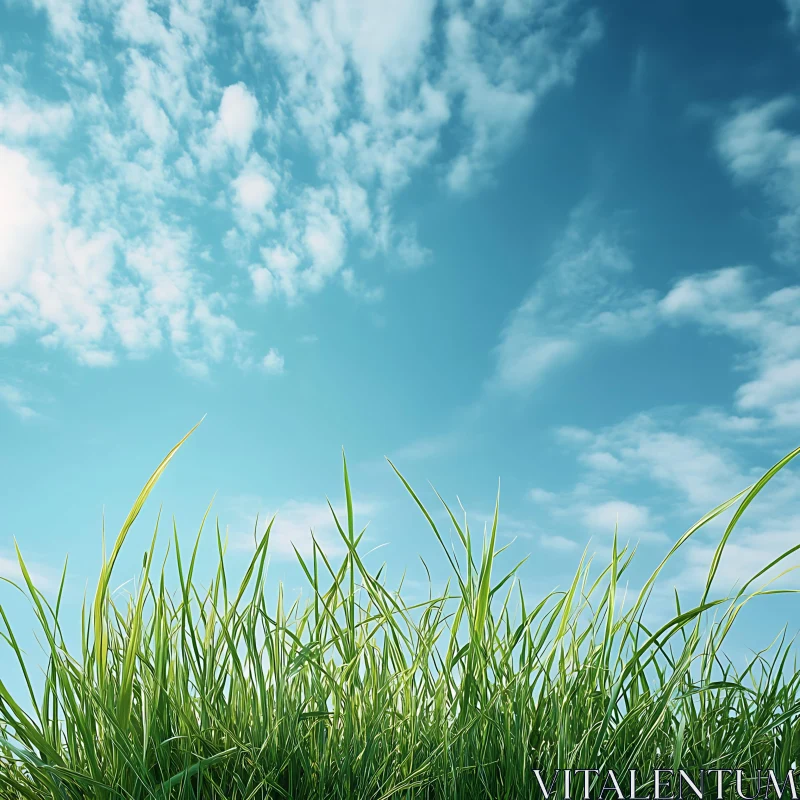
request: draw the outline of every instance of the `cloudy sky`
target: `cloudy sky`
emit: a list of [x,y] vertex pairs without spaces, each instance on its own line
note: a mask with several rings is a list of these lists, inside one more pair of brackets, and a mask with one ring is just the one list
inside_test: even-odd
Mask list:
[[[341,507],[341,446],[348,452],[359,520],[395,579],[408,567],[413,591],[422,555],[440,580],[446,560],[383,456],[389,456],[428,502],[437,502],[428,481],[481,529],[501,479],[501,541],[515,539],[510,560],[532,555],[521,574],[531,596],[568,581],[584,547],[607,555],[616,519],[623,539],[639,543],[642,568],[653,565],[693,521],[746,486],[800,442],[800,7],[797,0],[740,1],[406,0],[393,5],[360,0],[164,0],[4,0],[0,8],[0,305],[0,573],[15,577],[14,538],[44,586],[52,585],[68,552],[70,597],[97,574],[102,519],[114,534],[146,477],[176,440],[206,413],[204,423],[164,476],[120,564],[119,583],[134,575],[160,503],[189,543],[212,496],[235,563],[247,559],[254,517],[278,512],[271,572],[291,587],[299,584],[291,543],[307,552],[311,528],[334,556],[340,549],[324,498]],[[800,480],[790,467],[745,514],[719,574],[726,589],[800,539]],[[666,580],[690,595],[702,585],[719,526],[680,552]],[[767,599],[743,623],[775,634],[795,611],[793,600]]]

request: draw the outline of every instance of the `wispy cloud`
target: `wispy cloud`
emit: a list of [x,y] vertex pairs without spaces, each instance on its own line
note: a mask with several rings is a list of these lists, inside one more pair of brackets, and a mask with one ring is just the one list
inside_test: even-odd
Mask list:
[[40,415],[31,405],[28,396],[18,387],[4,382],[0,382],[0,400],[5,404],[8,409],[23,420],[30,420]]
[[424,460],[441,456],[450,452],[459,445],[459,436],[455,430],[444,434],[421,438],[401,447],[392,453],[390,459],[400,466],[405,462]]
[[[721,157],[735,179],[742,184],[752,184],[760,187],[775,213],[773,228],[776,244],[775,257],[786,264],[796,264],[800,255],[800,160],[797,155],[800,150],[800,133],[780,124],[798,106],[795,97],[783,96],[762,104],[740,103],[735,112],[720,124],[717,134],[717,147]],[[794,8],[792,18],[795,26],[798,12]]]
[[[730,592],[735,586],[739,588],[761,568],[766,566],[798,543],[798,530],[800,526],[800,514],[758,520],[756,525],[748,525],[744,518],[723,552],[714,582],[715,588],[722,592]],[[716,548],[716,543],[697,541],[689,544],[684,554],[682,568],[676,580],[677,587],[697,588],[705,585]],[[794,554],[767,572],[749,588],[751,592],[760,589],[770,581],[777,581],[773,586],[778,585],[783,587],[800,585],[800,570],[795,569],[787,575],[778,578],[783,572],[800,565],[800,555]]]
[[598,218],[595,204],[587,199],[574,210],[542,273],[525,299],[510,315],[494,353],[496,362],[495,370],[489,381],[489,388],[507,391],[522,391],[532,389],[546,373],[570,363],[585,350],[603,340],[617,341],[641,337],[650,332],[657,322],[655,293],[624,284],[634,266],[612,223],[607,224]]
[[788,22],[790,29],[794,32],[800,31],[800,0],[784,0],[788,14]]
[[[280,558],[295,558],[295,547],[301,555],[306,556],[312,554],[314,538],[328,557],[336,557],[347,551],[337,530],[333,514],[326,503],[291,500],[270,508],[262,501],[255,498],[241,498],[235,501],[237,512],[245,522],[237,526],[234,533],[231,538],[231,545],[236,549],[248,551],[255,547],[254,531],[255,519],[254,507],[267,508],[267,513],[259,513],[259,536],[263,533],[270,519],[275,515],[275,520],[270,537],[269,551]],[[352,504],[359,532],[380,507],[374,502],[360,501]],[[347,512],[344,502],[332,505],[340,524],[347,531]]]
[[[356,247],[363,259],[383,255],[388,263],[416,267],[432,260],[431,250],[418,240],[414,218],[400,218],[394,199],[422,170],[434,169],[449,189],[462,193],[480,186],[521,135],[543,96],[573,82],[582,54],[602,36],[597,15],[577,0],[483,4],[415,0],[400,17],[390,8],[359,0],[293,0],[259,3],[251,8],[173,0],[157,8],[144,0],[60,3],[44,0],[36,5],[50,24],[43,64],[53,66],[53,86],[68,100],[56,102],[37,96],[26,70],[6,69],[0,111],[0,322],[5,343],[31,334],[47,346],[67,349],[83,365],[104,366],[170,348],[188,372],[202,377],[225,356],[245,366],[252,364],[251,335],[240,327],[238,306],[249,300],[238,277],[215,267],[223,258],[249,276],[250,295],[259,302],[289,301],[321,291],[336,279],[357,299],[376,302],[384,288],[364,279],[347,260]],[[238,52],[221,80],[217,55]]]
[[[735,266],[678,278],[664,294],[637,286],[632,279],[634,263],[618,240],[613,224],[600,224],[591,203],[584,202],[576,208],[542,273],[520,305],[511,312],[494,350],[495,366],[486,386],[489,391],[526,392],[533,390],[545,375],[574,363],[578,357],[603,344],[638,340],[663,326],[694,326],[705,332],[730,336],[743,350],[737,364],[738,371],[750,374],[737,390],[727,414],[708,409],[708,423],[736,434],[754,433],[765,428],[797,427],[800,413],[800,285],[773,286],[753,267]],[[589,455],[612,470],[614,462],[608,454],[597,452]]]
[[[39,564],[30,563],[26,561],[25,565],[34,586],[37,590],[46,592],[56,588],[57,582],[50,570]],[[22,571],[17,559],[0,555],[0,576],[22,587],[25,585]]]
[[[560,428],[556,434],[563,445],[574,448],[578,463],[584,467],[584,477],[571,489],[559,492],[532,490],[531,499],[539,501],[556,520],[584,523],[589,532],[595,531],[607,541],[618,518],[621,539],[664,545],[675,541],[689,524],[759,479],[769,464],[744,466],[743,454],[727,444],[732,430],[726,425],[709,425],[709,421],[726,422],[731,418],[710,408],[690,416],[685,409],[665,408],[631,416],[619,423],[594,432],[574,427]],[[725,592],[749,579],[754,573],[797,543],[798,508],[795,467],[779,473],[747,509],[727,545],[715,583],[717,590]],[[672,565],[672,582],[680,589],[695,590],[704,585],[713,555],[731,511],[694,536],[682,549]],[[621,486],[647,500],[636,503],[604,499],[619,492]],[[770,571],[754,589],[800,560],[797,556]],[[798,576],[794,573],[781,581],[798,584]],[[592,458],[600,453],[612,456],[614,461]]]
[[697,510],[708,510],[747,485],[750,480],[736,467],[737,461],[732,451],[721,446],[721,441],[710,436],[703,436],[700,425],[694,425],[677,411],[666,409],[661,412],[640,413],[598,432],[582,431],[585,436],[578,445],[574,429],[559,430],[560,441],[576,446],[579,460],[586,469],[589,477],[595,486],[616,484],[622,479],[635,480],[644,477],[657,485],[675,492],[682,502]]
[[558,552],[567,553],[571,553],[575,551],[579,548],[579,544],[573,540],[558,534],[544,534],[539,537],[540,544],[546,549]]

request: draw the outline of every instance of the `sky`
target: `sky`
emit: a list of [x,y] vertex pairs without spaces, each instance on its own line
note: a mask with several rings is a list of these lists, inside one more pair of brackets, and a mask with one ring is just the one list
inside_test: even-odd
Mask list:
[[[2,0],[0,21],[0,575],[18,580],[15,540],[40,587],[53,593],[68,554],[65,613],[75,612],[100,568],[102,526],[112,539],[146,479],[175,442],[205,415],[203,423],[168,468],[131,534],[114,575],[119,585],[136,575],[161,504],[167,540],[174,515],[181,543],[190,546],[211,499],[235,569],[252,553],[254,523],[276,514],[269,574],[295,592],[302,583],[293,548],[308,554],[312,531],[332,557],[343,552],[326,501],[343,509],[341,447],[347,454],[358,525],[369,524],[364,546],[395,582],[407,570],[407,593],[425,595],[423,557],[437,583],[447,578],[447,562],[428,526],[384,457],[389,457],[449,531],[432,486],[481,533],[500,489],[499,541],[509,565],[529,556],[519,575],[530,598],[569,582],[585,547],[607,559],[616,523],[621,540],[638,544],[632,590],[694,521],[750,484],[800,443],[800,8],[797,0],[663,2],[551,0],[405,0],[395,5],[357,0],[210,0]],[[790,464],[747,509],[730,542],[717,579],[723,592],[800,540],[800,480]],[[668,604],[673,585],[691,599],[702,590],[721,525],[699,532],[671,561],[655,603]],[[734,649],[768,641],[796,616],[796,598],[762,598],[741,620]],[[211,576],[215,546],[212,527],[199,571]],[[780,581],[800,589],[799,572]]]

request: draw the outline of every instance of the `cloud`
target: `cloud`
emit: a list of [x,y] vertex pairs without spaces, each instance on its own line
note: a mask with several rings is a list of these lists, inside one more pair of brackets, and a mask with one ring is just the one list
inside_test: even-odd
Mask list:
[[741,341],[747,349],[743,368],[755,373],[754,378],[739,386],[733,403],[741,415],[737,421],[729,422],[729,427],[755,429],[757,417],[776,427],[796,427],[799,423],[797,413],[800,406],[800,286],[787,286],[769,292],[754,271],[742,266],[687,277],[679,281],[659,303],[659,310],[666,320],[675,324],[695,323],[708,332],[723,333]]
[[[36,564],[30,564],[26,563],[25,565],[34,586],[37,590],[45,592],[55,589],[58,585],[48,570]],[[16,558],[10,558],[0,555],[0,578],[4,578],[20,586],[24,586],[24,577],[22,571]]]
[[384,291],[382,287],[377,287],[369,288],[357,278],[353,269],[347,268],[342,271],[342,279],[345,290],[350,294],[368,303],[375,303],[381,301],[384,296]]
[[784,0],[788,14],[788,22],[790,29],[794,32],[800,31],[800,0]]
[[16,339],[16,331],[11,325],[0,325],[0,346],[13,344]]
[[[616,226],[600,219],[595,206],[588,199],[575,208],[533,288],[510,314],[493,351],[494,368],[484,388],[491,392],[529,392],[546,376],[604,342],[637,341],[663,326],[695,326],[706,332],[731,336],[743,349],[736,368],[752,375],[738,387],[729,413],[708,410],[707,422],[736,435],[800,426],[800,285],[785,285],[776,289],[752,267],[736,266],[681,277],[661,297],[656,291],[638,287],[632,282],[633,262],[614,232]],[[594,461],[596,467],[611,471],[617,467],[613,452],[585,452],[582,458]]]
[[73,113],[71,107],[64,103],[58,104],[48,103],[4,82],[0,81],[0,88],[5,98],[0,104],[0,135],[9,140],[24,140],[37,138],[62,137],[68,133],[73,120]]
[[459,436],[453,432],[418,439],[396,450],[389,458],[401,468],[403,463],[437,458],[450,452],[458,446]]
[[259,155],[253,154],[231,183],[231,189],[233,201],[233,215],[240,229],[249,237],[257,237],[267,229],[274,229],[277,224],[275,200],[281,178]]
[[[757,527],[748,526],[745,518],[736,528],[723,553],[713,585],[719,590],[727,593],[736,586],[740,587],[762,568],[798,543],[797,533],[800,522],[800,515],[795,513],[782,518],[775,516],[760,521]],[[698,542],[689,542],[684,557],[684,563],[675,583],[678,587],[697,588],[706,584],[710,564],[716,549],[716,542]],[[796,553],[769,571],[750,587],[750,592],[759,589],[786,569],[800,565],[800,556]],[[772,585],[783,587],[800,585],[800,572],[796,570]]]
[[[582,14],[577,2],[543,2],[529,15],[518,16],[512,5],[448,3],[439,15],[434,0],[414,0],[400,18],[388,8],[361,0],[288,0],[282,4],[260,2],[250,18],[243,12],[250,58],[261,64],[268,52],[282,70],[284,91],[279,113],[294,126],[315,157],[320,180],[333,191],[335,200],[325,205],[339,220],[343,240],[362,233],[367,253],[394,253],[399,264],[416,267],[430,259],[430,251],[418,242],[413,225],[393,222],[392,199],[422,169],[437,163],[447,176],[445,184],[458,191],[467,191],[480,184],[521,135],[540,98],[557,86],[571,84],[580,55],[600,37],[600,27],[593,13]],[[462,153],[442,149],[442,134],[452,127],[466,144]],[[312,261],[319,261],[313,236],[307,243]],[[439,36],[447,41],[444,50],[434,45]],[[302,226],[302,212],[292,224]]]
[[546,373],[575,359],[582,351],[604,339],[622,341],[639,338],[649,333],[657,323],[655,292],[625,286],[624,280],[633,267],[631,260],[613,232],[613,226],[599,225],[591,202],[586,201],[573,210],[568,224],[544,267],[543,273],[524,300],[510,315],[494,351],[496,367],[489,383],[490,388],[505,391],[522,391],[532,389]]
[[559,535],[542,534],[539,538],[539,542],[544,548],[558,552],[572,552],[578,549],[578,543],[566,537]]
[[[550,508],[553,515],[572,519],[580,512],[590,528],[612,530],[615,516],[619,512],[621,536],[666,543],[663,521],[650,510],[656,502],[661,513],[682,527],[668,537],[675,542],[679,533],[704,514],[756,481],[766,470],[766,465],[743,469],[741,454],[723,443],[730,435],[708,425],[709,415],[705,409],[692,417],[683,409],[665,409],[637,415],[593,433],[586,430],[579,446],[592,452],[600,448],[614,453],[622,466],[612,476],[584,462],[588,469],[584,480],[569,491],[561,493]],[[793,465],[775,476],[767,487],[750,505],[729,539],[715,583],[716,590],[728,592],[737,581],[740,585],[777,556],[797,544],[797,524],[800,518]],[[682,548],[672,567],[672,580],[679,589],[696,590],[705,584],[710,562],[732,512],[728,512],[703,529]],[[650,496],[649,504],[609,501],[602,496],[619,490],[621,484]],[[800,562],[795,556],[766,575],[753,589],[757,588],[782,570]],[[796,573],[781,580],[784,585],[798,585]],[[563,440],[578,445],[573,431]],[[644,530],[644,537],[632,530]]]
[[[562,526],[566,523],[577,526],[590,535],[600,534],[603,551],[610,545],[615,526],[618,522],[618,534],[620,542],[639,541],[651,544],[669,541],[661,529],[661,517],[655,516],[648,505],[615,499],[608,500],[609,493],[614,490],[614,483],[608,479],[628,478],[636,474],[637,469],[642,470],[642,461],[638,459],[635,465],[615,458],[614,476],[610,475],[605,464],[599,464],[593,459],[583,459],[582,452],[579,458],[589,470],[588,477],[569,490],[556,492],[535,488],[528,491],[527,497],[551,518]],[[562,550],[578,548],[578,542],[568,539],[560,543]],[[587,431],[586,442],[609,436],[606,432],[595,436]],[[575,439],[565,438],[560,431],[559,439],[575,444]],[[560,544],[556,541],[549,544],[556,549]],[[647,478],[653,478],[653,474],[646,472]]]
[[432,251],[428,248],[424,247],[418,242],[416,228],[415,226],[412,226],[400,231],[396,251],[401,264],[406,267],[413,269],[419,268],[430,260],[432,256]]
[[[346,553],[346,548],[340,537],[331,511],[326,503],[314,503],[305,501],[291,500],[282,504],[274,511],[259,515],[259,535],[263,532],[272,516],[276,515],[269,546],[270,552],[281,558],[295,558],[293,546],[305,557],[312,554],[313,544],[312,533],[328,558],[334,558]],[[247,517],[248,523],[244,527],[250,533],[233,535],[230,542],[235,549],[252,550],[255,545],[252,534],[255,518]],[[353,502],[353,513],[360,518],[374,513],[377,505],[365,502]],[[347,511],[344,502],[333,506],[340,524],[346,530]],[[356,530],[360,531],[365,525],[362,521]]]
[[218,119],[212,135],[236,150],[241,154],[246,153],[249,147],[259,119],[259,108],[257,99],[242,82],[224,88],[220,104]]
[[227,303],[218,293],[207,293],[197,273],[190,266],[192,235],[156,221],[147,233],[124,242],[118,231],[110,227],[92,231],[72,221],[76,213],[75,190],[63,184],[42,164],[23,153],[0,144],[0,319],[17,334],[35,334],[46,347],[66,347],[84,366],[103,367],[113,365],[120,353],[138,359],[168,343],[181,361],[204,370],[207,363],[221,361],[226,351],[238,353],[246,339],[233,320],[222,313]]
[[[618,518],[620,540],[667,546],[695,520],[759,479],[766,468],[743,469],[741,454],[722,443],[728,435],[719,427],[708,427],[708,409],[691,416],[682,408],[665,408],[635,415],[594,432],[576,428],[564,428],[555,432],[559,441],[573,448],[586,472],[572,489],[554,493],[544,493],[542,507],[554,519],[585,526],[589,533],[600,533],[604,545],[608,541]],[[768,488],[752,502],[729,540],[715,585],[718,590],[727,592],[737,580],[740,585],[760,568],[797,543],[798,508],[795,476],[790,468],[775,477]],[[671,580],[678,589],[695,590],[704,585],[713,554],[732,512],[727,513],[696,534],[681,550],[671,566]],[[602,452],[612,454],[617,462],[613,470],[586,456]],[[611,499],[623,486],[640,497],[636,502]],[[666,535],[666,518],[680,527]],[[800,561],[797,557],[785,563],[783,569]],[[783,581],[797,586],[796,575]],[[536,490],[529,495],[535,500],[540,493]],[[778,573],[774,569],[763,581]]]
[[[447,187],[458,194],[468,191],[477,183],[483,182],[499,156],[516,141],[542,97],[555,87],[572,84],[580,55],[602,37],[602,27],[596,14],[590,12],[576,18],[574,5],[567,3],[541,4],[538,9],[529,4],[503,4],[484,3],[460,8],[444,23],[447,54],[445,82],[451,93],[461,98],[461,121],[467,133],[467,147],[451,161],[446,178]],[[517,39],[514,55],[502,52],[498,45],[512,30]],[[551,23],[543,29],[538,26],[545,18]],[[524,13],[518,13],[517,6],[529,5]]]
[[733,435],[744,436],[758,432],[762,427],[763,420],[753,416],[740,416],[733,414],[727,414],[717,409],[707,407],[698,412],[695,418],[704,428],[723,432],[727,435]]
[[263,370],[269,374],[278,375],[283,374],[284,370],[284,358],[275,348],[271,348],[262,360],[261,365]]
[[530,499],[537,503],[544,504],[549,504],[555,501],[557,497],[556,493],[551,492],[540,488],[534,488],[529,491],[528,495]]
[[605,535],[613,532],[615,524],[618,525],[618,535],[621,541],[627,540],[668,541],[667,537],[661,532],[655,529],[655,524],[651,518],[651,512],[646,506],[634,504],[619,500],[613,500],[585,507],[582,513],[583,520],[590,529]]
[[[776,242],[775,258],[786,264],[797,264],[800,253],[800,133],[781,126],[779,122],[798,106],[794,97],[784,96],[759,105],[741,103],[735,112],[720,124],[717,133],[717,148],[720,156],[737,182],[741,184],[753,184],[759,187],[774,209],[775,214],[773,231]],[[796,8],[791,19],[796,20]]]
[[[657,414],[653,412],[638,414],[598,432],[586,431],[580,445],[580,459],[596,482],[617,481],[622,477],[634,478],[643,475],[656,484],[675,491],[682,500],[695,508],[707,510],[727,499],[749,483],[748,478],[735,467],[736,461],[732,452],[713,440],[702,437],[700,426],[684,419],[681,426],[685,432],[678,432],[678,423],[673,424],[669,413]],[[599,459],[591,457],[601,453],[614,458],[614,470],[608,471],[606,457]],[[566,436],[559,437],[566,443],[575,442],[575,437],[570,431]]]
[[608,473],[612,473],[621,469],[622,465],[618,458],[611,453],[600,450],[588,453],[582,453],[579,457],[582,462],[591,468],[599,472]]
[[7,407],[11,411],[23,420],[27,421],[40,415],[31,407],[30,402],[25,393],[17,387],[4,382],[0,382],[0,399]]
[[[34,75],[8,67],[3,76],[0,133],[3,139],[0,209],[7,230],[0,244],[0,320],[5,344],[30,334],[47,346],[64,348],[83,364],[102,367],[171,347],[185,370],[203,377],[226,350],[240,366],[254,363],[245,346],[252,336],[238,327],[238,307],[244,304],[237,269],[248,275],[256,301],[293,303],[337,283],[359,300],[378,301],[384,289],[367,282],[349,258],[356,250],[362,259],[383,258],[387,265],[414,269],[434,260],[432,250],[419,240],[414,217],[398,214],[397,196],[418,176],[441,178],[442,188],[462,192],[479,188],[523,134],[544,95],[573,83],[581,57],[602,35],[597,16],[579,0],[476,2],[413,0],[403,15],[366,0],[295,0],[229,9],[220,4],[177,0],[156,7],[145,0],[117,0],[86,5],[38,0],[34,7],[47,14],[50,36],[39,30],[50,91],[47,98],[34,90]],[[223,68],[219,55],[237,53]],[[224,259],[231,272],[216,267]]]
[[32,4],[35,9],[42,10],[46,12],[53,35],[71,48],[70,55],[77,56],[81,49],[81,43],[86,34],[86,25],[80,18],[80,14],[83,4],[82,0],[68,0],[64,3],[60,0],[33,0]]
[[243,171],[233,182],[237,202],[246,213],[256,213],[263,212],[275,195],[275,188],[265,175],[255,172]]

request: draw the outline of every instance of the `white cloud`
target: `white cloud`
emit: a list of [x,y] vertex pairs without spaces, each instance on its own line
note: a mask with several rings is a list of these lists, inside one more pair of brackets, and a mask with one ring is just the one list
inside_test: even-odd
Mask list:
[[108,228],[91,233],[70,221],[74,212],[74,194],[70,186],[63,186],[44,166],[20,152],[0,146],[0,318],[17,333],[34,333],[46,346],[67,348],[85,366],[109,366],[115,362],[118,350],[138,358],[159,347],[166,339],[180,359],[220,362],[226,345],[240,349],[244,337],[232,320],[219,313],[225,302],[216,294],[206,294],[196,273],[190,267],[191,235],[157,223],[146,235],[123,243],[118,231]]
[[544,548],[560,552],[571,552],[575,550],[579,547],[578,543],[566,537],[559,535],[541,534],[538,540]]
[[737,404],[741,409],[746,410],[777,407],[788,400],[800,401],[800,359],[791,359],[781,363],[768,365],[763,371],[758,379],[742,385],[737,391]]
[[268,269],[255,264],[249,267],[249,271],[253,287],[254,295],[257,301],[264,302],[272,295],[274,287],[272,272]]
[[[26,561],[25,565],[31,580],[35,588],[40,591],[45,592],[53,590],[58,584],[53,578],[49,571],[40,566]],[[24,577],[22,571],[16,558],[9,558],[4,556],[0,556],[0,577],[4,578],[22,587],[25,587]]]
[[[485,179],[498,156],[514,144],[541,98],[555,87],[572,83],[578,61],[583,52],[602,37],[602,28],[596,15],[590,12],[574,23],[576,8],[570,3],[546,4],[521,17],[512,6],[487,3],[475,4],[469,9],[460,6],[445,23],[445,35],[447,52],[446,83],[451,92],[462,98],[462,120],[468,132],[468,147],[452,161],[445,181],[453,192],[465,192]],[[499,43],[513,29],[517,39],[514,54],[502,52]],[[550,26],[540,27],[530,22],[549,18]],[[572,27],[565,43],[564,31],[571,17]]]
[[307,197],[305,229],[302,240],[311,261],[311,267],[303,273],[307,288],[314,292],[320,290],[328,277],[337,272],[343,263],[345,252],[345,233],[340,219],[328,204],[329,197],[314,190],[310,190]]
[[519,330],[525,323],[516,328],[514,323],[521,322],[529,307],[520,307],[521,315],[516,317],[505,333],[502,345],[498,349],[498,378],[503,388],[514,389],[525,388],[536,382],[549,368],[569,361],[578,351],[578,343],[568,340],[531,335],[530,329]]
[[[433,254],[419,239],[413,218],[398,218],[395,198],[418,174],[440,177],[460,192],[480,185],[520,138],[543,95],[573,81],[580,57],[601,35],[596,17],[577,0],[489,3],[411,1],[402,14],[366,0],[289,0],[236,9],[220,26],[221,4],[179,0],[155,6],[145,0],[93,3],[36,0],[35,7],[46,12],[52,33],[44,61],[57,102],[30,93],[27,74],[7,68],[0,114],[0,133],[7,141],[37,149],[3,149],[0,184],[0,320],[6,345],[26,333],[49,346],[67,348],[80,362],[98,367],[170,347],[188,372],[204,376],[226,349],[241,365],[254,360],[241,352],[248,337],[236,324],[238,277],[197,267],[215,261],[214,230],[224,230],[226,257],[250,276],[256,300],[280,297],[289,303],[338,282],[359,299],[378,301],[383,288],[367,284],[347,257],[356,245],[362,258],[383,256],[388,264],[416,268],[432,260]],[[221,80],[216,55],[235,53]],[[250,68],[264,80],[238,80]],[[56,139],[67,157],[54,161]]]
[[[747,525],[745,517],[738,525],[725,547],[713,585],[722,592],[730,592],[735,586],[739,588],[757,572],[783,553],[797,545],[798,541],[797,533],[800,522],[800,515],[796,514],[762,520],[756,528]],[[717,542],[697,542],[688,543],[684,557],[684,563],[676,582],[678,587],[695,588],[704,586],[707,580],[709,567],[715,553]],[[800,555],[795,553],[765,574],[749,588],[751,592],[759,589],[786,569],[800,565]],[[775,583],[772,587],[800,586],[800,570],[796,570]]]
[[[730,335],[745,347],[745,356],[738,368],[755,374],[741,385],[732,399],[735,412],[706,420],[719,429],[740,434],[753,433],[766,424],[776,427],[797,427],[800,420],[800,286],[789,285],[769,291],[754,269],[738,266],[687,276],[677,281],[659,300],[656,292],[630,285],[631,260],[606,227],[597,232],[592,206],[587,201],[575,209],[543,272],[521,304],[510,315],[494,351],[495,369],[486,386],[489,390],[521,391],[533,389],[546,374],[570,362],[605,340],[620,342],[640,338],[662,325],[695,325],[710,333]],[[600,469],[615,470],[614,454],[595,452],[582,455]]]
[[259,155],[253,154],[231,184],[234,204],[234,217],[244,233],[251,237],[256,237],[266,229],[274,229],[277,223],[275,199],[280,178]]
[[526,298],[511,314],[495,349],[496,367],[489,386],[505,390],[526,390],[536,385],[546,373],[573,360],[582,351],[604,338],[621,340],[638,338],[650,332],[657,322],[654,292],[625,288],[621,281],[633,268],[627,253],[607,230],[595,231],[594,212],[590,203],[584,203],[573,211],[568,225],[545,266],[543,277],[539,278]]
[[[263,532],[272,516],[276,515],[270,538],[269,551],[280,558],[295,558],[293,546],[304,556],[311,556],[313,545],[312,534],[329,558],[335,558],[347,551],[337,530],[331,511],[327,504],[290,500],[265,514],[259,514],[259,535]],[[231,537],[232,546],[238,549],[251,550],[255,545],[253,538],[254,518],[247,516],[248,523],[242,527],[249,532]],[[377,507],[374,503],[353,502],[353,511],[357,518],[357,532],[364,527],[363,517],[374,513]],[[347,513],[345,504],[341,503],[333,506],[340,524],[346,530]]]
[[[520,16],[510,7],[489,8],[487,4],[453,4],[440,19],[434,0],[414,0],[401,17],[386,7],[361,0],[288,0],[284,3],[260,2],[248,31],[251,58],[261,59],[260,46],[276,56],[286,82],[285,110],[317,157],[319,175],[335,192],[337,204],[326,203],[330,211],[372,241],[368,250],[396,254],[399,263],[415,268],[431,258],[429,250],[418,242],[414,230],[393,223],[390,200],[422,168],[437,160],[468,165],[464,170],[448,168],[450,175],[463,174],[453,187],[465,191],[486,178],[491,169],[520,136],[539,99],[557,85],[571,84],[579,57],[601,34],[594,15],[581,16],[572,2],[546,2],[529,16]],[[452,155],[441,152],[441,132],[450,124],[463,128],[466,153]],[[315,231],[304,243],[312,262],[319,262],[319,239],[330,239]],[[453,32],[459,25],[469,27],[475,47],[458,47]],[[329,278],[331,271],[312,270],[311,290]],[[444,35],[450,43],[443,52],[433,45],[436,36]],[[454,120],[453,109],[460,109],[460,117]]]
[[[720,155],[736,180],[742,183],[753,183],[759,186],[776,210],[774,229],[777,246],[775,257],[787,264],[796,264],[800,255],[800,132],[792,132],[778,123],[797,107],[795,98],[784,96],[760,105],[743,105],[720,125],[717,136],[717,145]],[[791,20],[796,20],[796,9]]]
[[83,4],[83,0],[33,0],[33,6],[38,10],[43,10],[47,13],[51,28],[55,36],[78,50],[80,47],[80,43],[85,34],[85,24],[80,18],[80,14]]
[[159,91],[160,68],[151,60],[134,51],[129,54],[130,62],[126,71],[126,83],[125,102],[133,122],[148,138],[155,148],[162,149],[174,144],[177,138],[177,133],[168,114],[163,105],[164,93]]
[[578,445],[582,445],[591,442],[593,438],[593,434],[588,430],[575,426],[561,426],[556,431],[557,437],[562,441]]
[[651,517],[650,511],[646,506],[633,504],[625,501],[613,500],[586,507],[583,511],[583,520],[591,530],[604,534],[609,534],[613,532],[615,524],[618,525],[618,536],[621,541],[639,539],[653,541],[666,541],[665,535],[659,531],[654,530],[655,525]]
[[29,420],[40,415],[31,407],[30,402],[25,393],[17,387],[4,382],[0,382],[0,399],[7,407],[11,411],[23,420]]
[[266,266],[255,265],[251,267],[250,272],[253,283],[256,299],[260,301],[266,301],[275,291],[279,291],[291,302],[297,297],[300,290],[300,259],[295,251],[280,244],[269,248],[262,248],[261,255]]
[[396,251],[402,265],[414,269],[418,268],[430,260],[432,256],[432,251],[428,248],[424,247],[418,242],[416,228],[412,226],[400,232],[396,247]]
[[404,463],[439,457],[453,450],[459,444],[459,436],[454,433],[450,433],[421,438],[401,447],[392,453],[391,459],[399,468]]
[[749,481],[735,466],[735,461],[731,453],[712,440],[703,440],[693,433],[679,433],[652,415],[642,413],[592,435],[589,443],[581,445],[581,455],[599,453],[611,454],[619,466],[610,474],[604,464],[590,458],[582,458],[583,462],[598,479],[616,479],[615,475],[620,472],[630,476],[643,475],[660,485],[678,492],[682,499],[696,508],[710,509],[745,487]]
[[0,290],[9,291],[17,287],[27,263],[41,254],[41,242],[51,227],[58,222],[71,195],[70,189],[60,186],[56,180],[33,164],[30,159],[21,152],[0,145]]
[[537,503],[546,504],[552,503],[557,499],[557,495],[555,493],[539,488],[534,488],[528,491],[530,499]]
[[73,121],[73,113],[69,104],[58,104],[46,103],[36,98],[31,97],[0,82],[0,88],[5,96],[4,102],[0,102],[0,134],[10,139],[24,139],[44,137],[60,137],[67,134]]
[[262,360],[261,365],[263,370],[269,374],[279,375],[284,373],[284,358],[275,348],[271,348]]
[[596,451],[588,453],[582,453],[579,457],[581,461],[594,470],[608,473],[620,470],[622,465],[617,457],[610,453],[602,451]]
[[258,101],[242,82],[226,87],[223,93],[219,109],[219,116],[215,133],[225,142],[243,154],[248,150],[259,119],[259,112]]
[[113,267],[116,236],[111,230],[89,237],[83,230],[71,226],[67,220],[72,191],[23,154],[0,145],[0,291],[0,317],[17,330],[31,328],[43,334],[45,343],[51,345],[67,343],[80,358],[94,351],[104,335],[106,322],[101,309],[110,294],[109,275]]
[[238,204],[248,213],[258,213],[264,211],[275,195],[275,188],[266,176],[255,172],[249,172],[243,171],[233,183]]
[[258,128],[261,116],[258,100],[245,84],[240,82],[226,87],[222,92],[217,112],[214,117],[212,126],[195,139],[193,150],[202,167],[206,170],[222,163],[230,153],[240,161],[244,161],[251,147],[253,138]]
[[699,424],[708,429],[718,430],[727,434],[744,435],[755,433],[762,427],[762,421],[759,417],[747,416],[738,416],[734,414],[726,414],[720,410],[709,407],[701,410],[695,418]]
[[800,398],[800,286],[789,286],[773,291],[764,291],[753,271],[741,266],[688,277],[680,281],[659,303],[659,310],[667,321],[675,323],[693,322],[709,332],[728,334],[743,343],[749,349],[744,367],[755,373],[755,378],[742,384],[736,392],[735,405],[740,412],[746,412],[737,426],[754,429],[756,413],[777,427],[795,427],[800,423],[796,414]]
[[[602,549],[606,547],[618,518],[620,540],[666,546],[701,516],[755,482],[765,467],[743,470],[740,455],[721,443],[729,434],[720,435],[721,428],[707,425],[711,417],[705,411],[690,417],[684,409],[663,409],[645,414],[638,414],[595,432],[572,428],[561,432],[559,440],[572,446],[586,469],[584,479],[571,489],[547,497],[543,509],[555,520],[586,525],[589,533],[599,533]],[[728,544],[716,584],[718,589],[727,591],[735,581],[743,581],[783,551],[797,543],[797,480],[791,469],[780,473],[746,511]],[[704,584],[712,556],[731,512],[700,531],[683,547],[670,568],[677,588],[694,590]],[[610,473],[605,466],[583,456],[602,452],[612,454],[619,465]],[[637,501],[608,500],[624,486],[629,495],[638,494]],[[666,534],[665,516],[679,528]],[[784,566],[799,562],[797,557]]]

